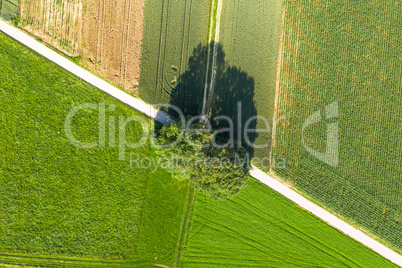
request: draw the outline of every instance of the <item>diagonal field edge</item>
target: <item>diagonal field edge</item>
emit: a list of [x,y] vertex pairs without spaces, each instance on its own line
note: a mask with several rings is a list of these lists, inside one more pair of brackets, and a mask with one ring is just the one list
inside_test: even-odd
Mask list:
[[171,118],[148,104],[139,99],[132,96],[113,86],[107,82],[75,64],[69,60],[50,49],[16,28],[0,20],[0,31],[21,43],[31,49],[78,77],[108,94],[155,120],[164,124],[175,122]]
[[402,256],[398,254],[382,244],[373,239],[359,230],[355,228],[307,199],[279,181],[273,178],[254,166],[251,168],[250,175],[256,179],[282,195],[296,204],[300,206],[333,227],[350,237],[366,246],[397,265],[402,266]]
[[[0,20],[0,30],[12,38],[23,44],[53,62],[85,81],[110,95],[155,120],[164,124],[175,122],[172,118],[162,113],[150,105],[139,99],[133,97],[117,88],[82,68],[50,49],[16,28]],[[250,175],[259,181],[314,215],[333,227],[357,241],[394,263],[402,267],[402,256],[393,251],[370,237],[359,230],[353,227],[297,193],[279,181],[271,177],[259,169],[253,166]]]

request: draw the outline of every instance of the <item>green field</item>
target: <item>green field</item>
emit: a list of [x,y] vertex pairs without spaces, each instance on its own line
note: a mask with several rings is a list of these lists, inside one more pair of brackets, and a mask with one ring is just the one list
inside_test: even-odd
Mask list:
[[158,0],[145,2],[145,14],[140,83],[139,96],[147,102],[154,103],[172,104],[178,107],[186,114],[199,114],[202,105],[204,73],[207,55],[208,33],[210,6],[210,0],[201,0],[169,1]]
[[[107,111],[107,116],[139,116],[150,122],[147,118],[77,78],[4,35],[0,33],[0,126],[0,221],[0,262],[40,264],[60,263],[60,259],[67,263],[83,264],[98,267],[102,262],[109,267],[114,260],[116,265],[123,262],[136,263],[156,263],[170,266],[176,259],[177,243],[180,237],[180,230],[185,212],[192,198],[188,199],[189,183],[173,180],[171,174],[159,169],[155,174],[151,170],[131,168],[128,161],[119,161],[118,148],[108,148],[81,149],[72,145],[67,139],[64,130],[64,124],[67,113],[77,104],[102,102],[116,105],[116,111]],[[93,141],[98,139],[98,112],[88,110],[73,118],[73,134],[83,141]],[[129,140],[136,141],[143,133],[138,123],[130,123],[126,133]],[[134,151],[142,157],[157,157],[149,144]]]
[[[374,1],[321,1],[285,1],[285,18],[280,83],[278,94],[277,116],[287,116],[277,127],[275,154],[286,159],[287,169],[276,169],[276,174],[317,202],[356,225],[380,238],[383,242],[402,253],[402,145],[401,141],[402,121],[402,65],[402,40],[400,32],[402,25],[401,1],[397,0]],[[322,121],[304,130],[305,145],[316,151],[324,153],[326,149],[326,125],[338,123],[339,141],[339,166],[330,166],[312,156],[302,145],[302,125],[316,110],[324,114],[325,106],[338,101],[339,113],[337,118]]]
[[[280,30],[281,26],[282,0],[256,1],[258,0],[244,1],[224,1],[221,17],[220,36],[219,42],[221,47],[218,59],[217,79],[212,104],[212,115],[226,115],[237,120],[237,103],[242,101],[242,118],[243,126],[250,117],[256,115],[266,118],[272,127],[277,63],[278,59]],[[269,126],[268,130],[250,139],[257,145],[269,145],[264,149],[259,149],[254,152],[258,158],[268,157],[271,142],[271,130]],[[258,120],[258,124],[251,124],[252,128],[267,129],[262,120]]]
[[0,0],[0,17],[1,19],[10,20],[17,16],[19,10],[18,5],[19,1],[17,0]]
[[183,267],[315,267],[397,267],[357,242],[337,231],[320,220],[315,218],[272,190],[254,180],[250,180],[247,187],[231,200],[221,201],[214,201],[201,194],[197,195],[188,244],[183,256]]

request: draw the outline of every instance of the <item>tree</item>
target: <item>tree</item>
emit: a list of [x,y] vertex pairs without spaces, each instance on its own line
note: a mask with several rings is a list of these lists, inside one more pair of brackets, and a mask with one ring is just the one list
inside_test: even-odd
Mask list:
[[[189,179],[193,187],[216,199],[225,199],[230,198],[239,192],[241,188],[245,186],[249,177],[248,172],[250,166],[249,161],[249,157],[244,148],[239,148],[227,146],[222,148],[213,144],[213,133],[206,128],[204,124],[200,123],[194,123],[187,129],[182,130],[182,124],[179,122],[163,126],[159,131],[157,141],[161,147],[159,151],[160,156],[170,160],[168,170],[172,173],[174,177],[180,180]],[[226,144],[226,139],[217,137],[218,144]]]

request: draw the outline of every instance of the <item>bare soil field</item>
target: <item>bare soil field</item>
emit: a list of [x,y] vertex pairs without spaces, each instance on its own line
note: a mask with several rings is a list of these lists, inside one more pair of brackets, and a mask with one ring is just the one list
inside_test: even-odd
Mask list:
[[144,0],[125,0],[117,1],[95,0],[85,0],[84,3],[83,30],[82,28],[83,35],[81,55],[83,59],[82,63],[85,67],[107,79],[113,83],[124,88],[132,93],[136,93],[139,82],[142,37]]
[[84,67],[128,91],[136,94],[139,81],[142,37],[144,0],[129,0],[117,1],[95,0],[62,0],[58,1],[48,0],[21,0],[20,5],[21,20],[19,26],[26,31],[39,38],[44,42],[71,57],[82,57],[81,63]]

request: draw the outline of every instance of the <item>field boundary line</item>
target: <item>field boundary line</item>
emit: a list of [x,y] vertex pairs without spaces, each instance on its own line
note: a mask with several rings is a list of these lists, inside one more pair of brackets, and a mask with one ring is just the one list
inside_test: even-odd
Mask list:
[[[187,218],[185,223],[185,227],[183,236],[182,245],[180,252],[180,254],[178,260],[179,260],[178,264],[178,268],[181,268],[182,266],[182,257],[187,244],[188,234],[189,227],[191,226],[193,210],[194,210],[194,203],[196,196],[196,190],[195,188],[193,189],[191,189],[190,194],[192,195],[191,200],[191,202],[188,208],[189,212],[188,210]],[[191,185],[189,186],[192,188]],[[192,194],[191,192],[192,190]]]
[[38,256],[21,254],[5,253],[0,253],[1,261],[0,259],[0,264],[8,264],[21,266],[38,267],[61,267],[59,266],[68,267],[84,267],[88,268],[109,267],[131,267],[135,264],[141,264],[141,261],[127,261],[127,262],[119,260],[106,260],[98,259],[80,258],[61,256],[52,256],[40,255]]
[[[217,52],[220,34],[221,10],[222,12],[222,0],[217,0],[218,2],[216,18],[216,25],[215,34],[214,45],[213,54],[212,69],[211,80],[210,80],[208,96],[204,95],[204,99],[202,111],[201,117],[207,117],[209,114],[212,98],[213,92],[216,73],[216,68]],[[208,81],[205,82],[208,83]]]
[[203,101],[202,113],[200,114],[204,115],[206,112],[206,106],[208,87],[208,82],[210,59],[211,49],[210,45],[212,37],[212,32],[213,28],[214,20],[213,16],[214,10],[215,1],[218,1],[216,0],[212,0],[211,9],[210,25],[208,42],[207,59],[206,73],[204,90]]
[[164,113],[156,109],[151,105],[146,103],[143,101],[128,94],[95,75],[77,65],[34,39],[18,29],[1,20],[0,21],[0,31],[26,46],[51,61],[88,83],[126,104],[153,119],[164,124],[175,122],[176,121]]
[[273,178],[261,170],[254,166],[253,165],[250,174],[251,176],[301,207],[314,215],[339,231],[364,245],[395,264],[402,266],[402,256],[367,235],[329,212],[316,204],[310,201],[298,193],[287,186],[279,180]]
[[216,77],[215,78],[216,74],[217,62],[216,64],[217,56],[217,52],[220,35],[221,12],[222,10],[222,0],[218,0],[217,14],[216,19],[216,30],[214,43],[213,58],[212,67],[212,71],[210,83],[210,88],[208,96],[207,109],[206,113],[209,115],[210,113],[212,98],[213,96]]
[[195,192],[196,190],[192,187],[190,183],[189,183],[187,191],[185,209],[183,215],[183,219],[180,228],[179,235],[176,247],[175,254],[175,260],[173,266],[174,267],[180,268],[181,266],[182,255],[186,244],[187,236],[187,232],[190,222],[191,215],[192,213],[195,196]]
[[286,10],[284,5],[283,3],[282,14],[281,30],[280,37],[279,52],[278,57],[276,75],[277,75],[276,80],[275,90],[274,109],[274,116],[272,132],[273,136],[272,139],[272,143],[270,155],[270,159],[272,159],[273,149],[276,145],[276,139],[277,117],[277,112],[279,100],[280,85],[281,73],[282,60],[284,47],[284,30],[285,16]]
[[186,198],[185,207],[183,215],[183,219],[181,223],[179,233],[178,240],[176,246],[175,253],[175,257],[174,266],[172,267],[177,267],[177,263],[179,251],[180,243],[182,239],[182,234],[183,230],[186,220],[187,217],[186,216],[189,205],[189,201],[190,191],[191,186],[189,183],[187,190]]

